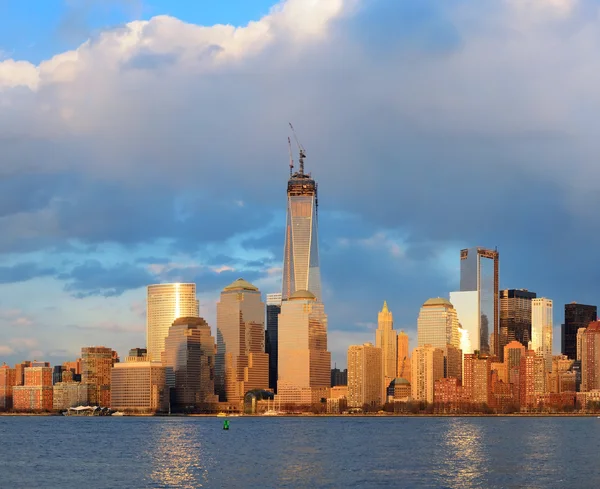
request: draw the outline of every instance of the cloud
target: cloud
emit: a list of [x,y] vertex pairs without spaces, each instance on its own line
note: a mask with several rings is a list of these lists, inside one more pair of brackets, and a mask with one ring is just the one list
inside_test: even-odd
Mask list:
[[34,322],[33,318],[21,309],[10,309],[0,308],[0,322],[3,322],[14,328],[19,328],[32,326]]
[[35,263],[20,263],[20,264],[9,266],[0,266],[0,284],[13,283],[27,281],[35,278],[55,275],[58,271],[51,267],[45,267]]

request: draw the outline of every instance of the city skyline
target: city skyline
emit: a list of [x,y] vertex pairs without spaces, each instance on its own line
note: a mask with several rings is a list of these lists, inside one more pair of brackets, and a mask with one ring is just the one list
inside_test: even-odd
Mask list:
[[[144,344],[144,286],[159,282],[196,282],[201,314],[214,329],[218,290],[242,275],[267,294],[281,288],[288,123],[291,119],[309,155],[310,169],[318,182],[321,202],[319,237],[324,299],[329,317],[329,345],[334,362],[344,366],[347,345],[371,341],[382,299],[394,310],[395,329],[407,331],[414,346],[418,308],[425,300],[459,289],[457,250],[473,246],[498,247],[502,254],[500,288],[529,289],[554,301],[553,352],[559,353],[564,303],[597,304],[600,293],[593,270],[582,257],[592,256],[598,236],[589,229],[590,213],[597,207],[593,188],[597,148],[584,115],[566,108],[592,104],[597,96],[576,67],[589,52],[561,35],[563,25],[583,33],[590,20],[587,2],[526,2],[492,2],[474,7],[469,20],[453,7],[420,1],[420,7],[374,2],[325,1],[313,3],[290,0],[268,17],[268,5],[237,11],[230,2],[216,15],[173,9],[157,2],[154,11],[122,12],[91,26],[77,39],[48,42],[51,21],[35,18],[19,39],[0,28],[0,94],[12,107],[1,115],[4,197],[0,205],[4,232],[0,247],[0,357],[11,364],[36,357],[56,364],[75,358],[82,344],[108,345],[123,354],[131,347]],[[237,79],[251,79],[255,69],[274,76],[276,88],[265,79],[237,85]],[[524,49],[517,53],[499,39],[516,32]],[[540,70],[556,82],[545,91],[537,90]],[[257,41],[253,33],[267,26],[273,40]],[[246,27],[237,31],[211,27],[217,21]],[[535,70],[521,52],[538,52]],[[411,36],[404,25],[427,32],[425,38]],[[551,54],[540,48],[548,42],[561,47]],[[577,253],[564,253],[575,240],[582,244]],[[495,88],[492,101],[480,86]],[[591,53],[600,42],[586,37]],[[566,67],[554,73],[555,59]],[[373,107],[388,107],[375,117]],[[501,107],[516,107],[508,116]]]

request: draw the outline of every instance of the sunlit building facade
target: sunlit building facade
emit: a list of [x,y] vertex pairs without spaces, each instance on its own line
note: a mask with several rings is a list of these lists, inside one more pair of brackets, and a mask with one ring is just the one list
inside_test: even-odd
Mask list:
[[494,354],[499,357],[499,273],[499,251],[482,248],[470,248],[461,250],[460,255],[461,264],[460,281],[460,291],[450,293],[450,300],[457,312],[460,324],[468,333],[471,349],[462,353],[471,353],[476,350],[484,354]]
[[581,361],[581,372],[582,376],[581,385],[581,391],[585,392],[600,389],[600,321],[596,321],[589,324],[583,336],[582,342]]
[[[54,384],[53,391],[53,410],[65,411],[72,407],[83,406],[88,405],[88,390],[86,385],[76,381],[66,380],[66,379],[73,374],[69,371],[67,371],[62,373],[65,380]],[[67,377],[63,375],[67,373]]]
[[111,384],[111,371],[114,364],[118,362],[117,352],[109,348],[102,346],[96,346],[92,347],[83,347],[81,351],[82,384],[86,385],[88,390],[88,403],[92,406],[110,407],[111,403],[110,392]]
[[239,279],[223,289],[217,307],[217,377],[218,383],[217,390],[221,401],[234,402],[242,402],[247,391],[258,389],[269,389],[269,363],[268,356],[265,352],[264,306],[259,289],[243,279]]
[[13,389],[13,406],[16,411],[49,411],[53,409],[52,368],[48,366],[42,367],[28,367],[24,368],[24,385],[16,386]]
[[492,404],[493,395],[491,377],[491,357],[485,356],[479,356],[475,354],[469,354],[464,356],[463,382],[464,388],[464,394],[466,399],[475,404],[485,404],[489,406]]
[[181,317],[199,317],[199,303],[196,297],[196,285],[192,283],[170,283],[151,285],[147,287],[147,340],[148,360],[154,362],[162,362],[161,355],[164,350],[165,339],[174,320]]
[[521,358],[520,363],[519,379],[520,389],[519,398],[521,409],[535,409],[538,405],[538,398],[546,392],[546,379],[547,375],[544,357],[531,350],[527,350]]
[[294,292],[307,290],[314,294],[317,300],[321,300],[321,284],[318,243],[318,206],[317,185],[314,179],[308,174],[304,173],[303,155],[301,157],[300,170],[289,177],[287,193],[287,217],[283,266],[282,298],[286,301]]
[[406,379],[410,384],[411,380],[411,365],[409,345],[409,337],[402,329],[397,336],[397,377]]
[[385,390],[390,382],[396,378],[397,372],[397,333],[393,328],[393,316],[391,311],[389,311],[386,300],[384,302],[382,309],[378,314],[378,327],[376,331],[376,339],[375,346],[381,349],[382,359],[382,385]]
[[381,407],[385,401],[384,391],[381,386],[383,385],[383,353],[381,348],[377,347],[370,343],[366,343],[362,345],[353,345],[348,348],[348,406],[352,408],[362,408],[366,405],[372,407]]
[[430,403],[434,403],[434,395],[435,381],[444,378],[444,357],[443,350],[429,345],[414,348],[411,361],[412,365],[412,376],[411,389],[413,399]]
[[13,406],[13,389],[16,384],[16,369],[12,368],[5,364],[0,367],[0,411],[5,411],[11,409]]
[[426,301],[421,308],[418,320],[417,334],[418,336],[418,346],[430,345],[436,348],[444,349],[447,344],[459,349],[460,344],[458,316],[454,307],[448,300],[441,298],[431,298]]
[[[203,318],[195,317],[183,317],[175,320],[165,341],[165,349],[163,353],[163,364],[166,385],[170,391],[168,399],[174,409],[180,409],[204,407],[208,404],[217,402],[217,397],[214,393],[215,389],[215,343],[210,327]],[[153,403],[160,403],[159,393],[153,393]]]
[[536,292],[531,292],[526,289],[505,289],[500,291],[500,330],[499,334],[500,348],[500,360],[504,361],[503,354],[504,346],[513,341],[517,341],[527,348],[531,337],[531,308],[532,300],[537,297]]
[[147,413],[168,410],[168,393],[166,386],[165,367],[159,362],[150,362],[144,357],[129,356],[128,361],[116,364],[112,370],[111,393],[111,408],[116,411]]
[[547,372],[552,371],[552,345],[553,337],[552,333],[553,329],[553,305],[552,300],[545,298],[536,298],[532,300],[532,334],[531,349],[544,358],[545,366]]
[[310,291],[297,291],[282,303],[282,308],[279,318],[279,350],[277,396],[282,403],[298,403],[317,402],[321,398],[329,398],[331,358],[331,354],[327,349],[327,317],[322,303]]

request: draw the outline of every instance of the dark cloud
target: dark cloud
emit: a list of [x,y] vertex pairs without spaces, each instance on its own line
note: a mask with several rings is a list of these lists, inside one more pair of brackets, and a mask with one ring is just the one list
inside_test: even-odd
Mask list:
[[51,267],[45,267],[36,263],[22,263],[12,266],[0,266],[0,284],[5,284],[22,282],[41,277],[52,276],[56,274],[57,270]]

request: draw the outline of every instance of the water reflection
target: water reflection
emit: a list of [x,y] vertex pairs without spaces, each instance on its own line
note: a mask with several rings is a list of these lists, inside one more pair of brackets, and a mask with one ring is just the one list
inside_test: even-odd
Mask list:
[[446,421],[447,430],[443,436],[439,452],[441,456],[440,470],[438,474],[444,485],[456,488],[464,488],[481,487],[485,485],[482,479],[489,465],[486,448],[482,441],[484,437],[482,431],[481,423],[467,418],[454,418]]
[[208,470],[211,460],[205,450],[199,430],[198,424],[179,419],[169,419],[153,425],[148,434],[151,444],[148,448],[148,452],[151,458],[152,471],[148,477],[152,487],[192,489],[205,486],[208,481]]

